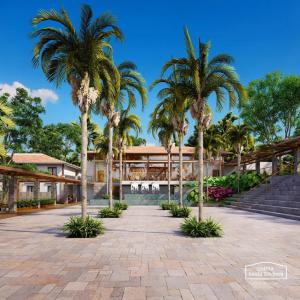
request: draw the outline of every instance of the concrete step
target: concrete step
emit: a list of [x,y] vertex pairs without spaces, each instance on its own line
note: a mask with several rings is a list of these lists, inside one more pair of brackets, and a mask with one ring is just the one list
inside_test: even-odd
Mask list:
[[274,212],[261,210],[249,208],[245,208],[245,207],[242,208],[233,204],[226,207],[228,207],[234,209],[242,210],[251,212],[256,213],[268,215],[283,218],[300,221],[300,216],[291,214],[289,214]]
[[261,204],[275,206],[287,207],[294,208],[300,208],[300,201],[289,201],[275,200],[271,200],[263,199],[265,200],[257,199],[250,199],[252,200],[244,201],[246,200],[240,201],[240,203],[249,205],[254,204]]

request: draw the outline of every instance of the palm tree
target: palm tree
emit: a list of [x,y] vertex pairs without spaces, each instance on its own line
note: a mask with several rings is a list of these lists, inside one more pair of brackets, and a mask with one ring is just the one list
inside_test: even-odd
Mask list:
[[199,182],[199,221],[203,220],[203,133],[207,126],[207,121],[205,117],[205,106],[210,95],[214,93],[216,97],[217,109],[221,109],[226,99],[224,94],[227,93],[229,97],[230,106],[233,106],[236,102],[241,101],[245,98],[245,91],[238,78],[237,74],[232,66],[233,59],[231,56],[224,54],[217,55],[209,61],[208,56],[210,47],[210,43],[202,44],[199,39],[199,50],[198,48],[199,57],[196,56],[192,42],[187,27],[184,31],[186,45],[187,57],[172,59],[165,64],[162,71],[162,75],[171,67],[176,66],[178,75],[186,79],[186,95],[189,100],[192,117],[196,120],[198,132],[198,142],[199,148],[198,152]]
[[173,124],[169,114],[158,115],[154,113],[152,113],[149,125],[149,131],[151,131],[153,135],[153,136],[157,135],[162,146],[166,149],[168,158],[167,157],[168,163],[168,203],[170,203],[171,199],[171,189],[170,185],[171,179],[171,159],[172,145],[177,141],[176,136],[176,129]]
[[141,132],[141,121],[139,116],[134,114],[130,114],[130,111],[128,107],[126,110],[121,110],[120,115],[120,121],[115,133],[116,132],[119,157],[119,195],[120,193],[119,199],[120,203],[122,201],[123,189],[122,190],[123,172],[123,160],[122,162],[123,155],[123,151],[125,146],[131,146],[133,143],[132,137],[130,134],[131,131],[133,131],[137,134]]
[[131,108],[136,106],[136,98],[135,91],[140,95],[142,102],[142,109],[147,101],[147,95],[145,87],[145,83],[143,78],[139,72],[137,72],[137,68],[135,64],[129,61],[124,61],[126,62],[121,63],[117,68],[120,80],[120,87],[116,83],[115,94],[108,92],[105,89],[96,106],[96,111],[107,117],[107,121],[109,141],[108,161],[109,167],[109,205],[111,208],[113,204],[112,197],[112,192],[113,188],[112,177],[113,149],[113,128],[118,126],[120,119],[120,111],[126,99],[128,100],[128,104]]
[[178,75],[176,68],[174,67],[173,71],[167,79],[161,79],[154,81],[151,87],[152,88],[159,84],[163,84],[166,86],[158,92],[158,97],[162,100],[156,107],[153,114],[160,116],[165,115],[169,115],[172,125],[177,130],[179,143],[179,203],[181,207],[183,204],[183,173],[182,175],[183,164],[182,153],[183,139],[186,134],[188,130],[188,123],[186,117],[186,113],[188,109],[188,102],[184,92],[185,84],[182,78]]
[[245,124],[241,124],[243,125],[235,125],[230,128],[229,129],[227,135],[228,138],[232,144],[236,153],[237,153],[237,174],[238,192],[239,194],[240,188],[240,179],[241,159],[241,155],[244,148],[244,145],[248,143],[251,140],[250,135],[250,131],[249,127]]
[[119,39],[123,39],[123,35],[117,25],[114,17],[107,13],[103,14],[94,20],[92,10],[89,5],[82,5],[81,10],[81,21],[79,31],[76,31],[67,13],[63,8],[59,11],[52,9],[48,11],[42,10],[33,18],[32,23],[34,27],[42,23],[54,22],[57,27],[50,27],[48,24],[44,27],[33,31],[32,37],[39,38],[34,48],[33,63],[36,68],[40,63],[48,81],[54,82],[59,86],[66,80],[71,86],[73,103],[79,107],[81,115],[82,144],[81,147],[81,183],[82,217],[86,217],[87,213],[87,119],[91,104],[94,103],[104,87],[110,94],[114,94],[120,84],[119,74],[116,69],[109,56],[112,50],[108,40],[112,37]]

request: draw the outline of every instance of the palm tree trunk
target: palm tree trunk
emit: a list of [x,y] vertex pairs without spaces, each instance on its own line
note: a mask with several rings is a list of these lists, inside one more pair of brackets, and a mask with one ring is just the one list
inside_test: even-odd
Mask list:
[[198,152],[198,160],[199,174],[198,185],[199,193],[198,206],[199,210],[198,217],[198,221],[201,222],[203,218],[203,131],[202,126],[199,126],[198,133],[198,143],[199,147]]
[[122,157],[123,153],[122,151],[122,147],[120,147],[119,152],[119,200],[121,203],[122,199],[123,189],[122,187],[123,175],[123,166]]
[[208,159],[206,162],[206,195],[208,201],[208,189],[209,191],[208,186]]
[[113,206],[113,189],[112,172],[113,152],[113,127],[111,123],[109,122],[109,159],[109,207],[112,208]]
[[82,216],[84,218],[86,218],[87,214],[87,146],[88,142],[87,135],[87,122],[88,114],[85,110],[85,112],[81,112],[81,196]]
[[242,147],[238,146],[238,158],[237,156],[238,161],[238,165],[237,176],[238,192],[239,194],[240,190],[240,174],[241,158],[241,152],[240,148]]
[[106,155],[105,165],[106,169],[106,193],[108,196],[109,190],[109,173],[108,160],[108,156]]
[[170,152],[168,149],[168,202],[170,205],[171,197],[171,189],[170,185],[171,177],[171,169],[170,160],[171,154],[170,156]]
[[183,173],[182,166],[183,168],[182,153],[182,135],[180,132],[179,137],[179,205],[182,206],[183,204],[183,199],[182,182],[182,177]]
[[222,174],[222,157],[219,153],[218,157],[219,155],[219,175],[221,178]]

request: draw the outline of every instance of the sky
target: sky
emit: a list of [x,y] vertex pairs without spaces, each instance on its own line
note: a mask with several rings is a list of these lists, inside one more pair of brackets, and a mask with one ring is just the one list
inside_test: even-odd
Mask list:
[[[262,78],[266,73],[279,70],[286,74],[300,74],[300,1],[296,0],[281,1],[277,0],[212,0],[208,1],[196,0],[152,0],[148,1],[134,0],[95,0],[81,2],[77,0],[32,0],[28,1],[14,0],[10,1],[2,0],[0,4],[0,35],[2,40],[0,50],[0,90],[8,91],[13,95],[16,87],[25,87],[32,96],[41,96],[47,112],[43,117],[44,124],[63,122],[70,122],[78,119],[79,111],[72,103],[68,84],[64,84],[58,88],[52,83],[47,82],[44,75],[40,69],[34,69],[31,62],[32,52],[35,42],[30,36],[32,29],[31,20],[40,9],[59,9],[63,6],[68,12],[75,25],[78,26],[80,18],[80,7],[82,3],[90,4],[95,16],[108,11],[117,17],[119,25],[125,36],[125,42],[112,42],[114,49],[114,58],[117,64],[127,59],[135,62],[146,81],[148,87],[154,80],[159,78],[161,67],[168,60],[173,57],[181,57],[185,55],[185,49],[183,35],[183,27],[188,26],[193,41],[195,45],[199,36],[202,42],[211,41],[210,57],[220,53],[227,53],[233,56],[235,60],[234,66],[239,74],[242,84],[247,85],[251,80]],[[157,89],[148,93],[148,104],[143,112],[140,105],[133,111],[142,118],[143,131],[142,135],[149,144],[159,144],[147,131],[150,114],[157,102]],[[209,101],[213,111],[213,122],[222,118],[230,109],[225,105],[223,112],[217,112],[213,97]],[[104,119],[100,117],[93,118],[103,127]],[[192,133],[194,124],[191,119],[188,135]]]

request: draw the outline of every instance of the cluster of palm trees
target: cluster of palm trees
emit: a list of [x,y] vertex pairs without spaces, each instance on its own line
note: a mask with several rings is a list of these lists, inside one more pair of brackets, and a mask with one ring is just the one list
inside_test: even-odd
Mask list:
[[246,97],[246,93],[240,81],[236,72],[232,66],[233,58],[226,54],[221,54],[216,56],[209,60],[208,55],[209,55],[210,43],[201,43],[200,38],[198,41],[198,48],[196,53],[191,39],[187,27],[184,31],[186,50],[186,56],[181,58],[174,58],[166,62],[162,67],[161,78],[153,83],[153,87],[159,84],[165,85],[158,93],[158,98],[161,100],[153,112],[150,125],[153,129],[152,131],[158,135],[161,141],[166,140],[165,147],[169,147],[171,134],[167,132],[167,137],[164,136],[167,129],[166,125],[172,125],[173,130],[178,138],[179,150],[179,165],[180,171],[179,177],[180,203],[182,206],[182,148],[183,140],[188,128],[186,114],[189,110],[193,119],[195,119],[198,132],[198,161],[199,211],[198,218],[201,222],[203,218],[203,157],[204,153],[203,142],[203,132],[208,129],[211,119],[211,115],[208,100],[211,95],[215,94],[217,108],[221,110],[228,94],[230,108],[238,103],[239,107]]
[[[130,62],[125,62],[116,67],[113,58],[113,50],[110,42],[112,38],[123,40],[123,35],[114,17],[110,13],[105,13],[94,19],[92,10],[89,5],[83,5],[81,9],[80,28],[76,30],[68,14],[63,8],[59,11],[52,9],[48,11],[42,10],[33,18],[32,23],[35,28],[31,37],[38,39],[34,49],[33,61],[34,67],[40,65],[48,81],[55,82],[58,87],[64,82],[68,82],[72,90],[72,100],[79,108],[81,116],[82,141],[81,146],[81,182],[82,218],[87,216],[87,176],[88,118],[91,112],[98,113],[106,117],[107,121],[105,128],[106,134],[98,138],[98,148],[105,143],[109,145],[104,147],[107,151],[109,178],[109,203],[112,208],[112,177],[113,145],[114,135],[118,137],[118,146],[121,158],[123,147],[129,142],[128,135],[129,129],[140,130],[140,121],[138,117],[130,114],[130,109],[136,105],[136,95],[140,95],[143,105],[147,102],[147,96],[143,77],[137,71],[136,66]],[[55,26],[49,26],[47,22],[53,22]],[[38,26],[46,23],[45,27],[38,28]]]
[[[117,140],[116,146],[119,154],[120,164],[120,188],[122,184],[122,154],[124,147],[130,143],[129,131],[132,129],[139,133],[141,126],[139,117],[130,113],[130,109],[136,105],[136,95],[140,95],[143,107],[147,100],[145,85],[143,78],[137,71],[136,66],[130,62],[125,62],[116,67],[114,62],[111,39],[123,40],[123,35],[113,16],[106,13],[94,19],[90,6],[84,4],[81,9],[81,21],[79,31],[75,29],[67,13],[64,9],[57,11],[53,9],[49,11],[41,10],[32,21],[33,27],[46,23],[45,27],[35,29],[31,35],[38,40],[34,49],[33,64],[36,66],[40,65],[48,80],[59,85],[66,81],[71,85],[73,103],[79,107],[81,115],[82,145],[81,152],[82,216],[86,217],[87,189],[87,152],[88,144],[87,127],[88,117],[91,112],[101,114],[107,118],[105,133],[98,141],[98,148],[106,149],[109,175],[109,202],[112,207],[112,164],[114,153],[113,141]],[[161,78],[151,84],[153,88],[158,85],[163,86],[157,95],[160,101],[151,116],[150,130],[159,136],[161,142],[167,150],[170,162],[170,155],[173,142],[177,142],[179,146],[180,176],[179,175],[180,202],[182,206],[182,150],[183,140],[188,128],[187,114],[188,110],[197,123],[198,136],[199,180],[199,221],[202,221],[203,191],[203,132],[208,128],[211,118],[208,100],[211,94],[215,94],[217,106],[221,110],[228,94],[230,106],[241,103],[245,97],[245,92],[234,69],[231,65],[233,61],[231,56],[224,54],[217,55],[210,60],[208,59],[210,44],[198,42],[198,48],[195,52],[187,27],[184,31],[186,48],[186,56],[181,58],[174,58],[166,62],[162,68]],[[49,21],[55,23],[55,26],[48,26]],[[170,181],[170,163],[169,170]]]

